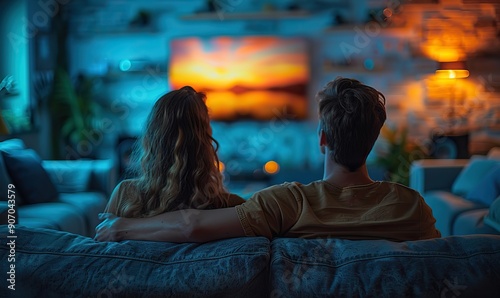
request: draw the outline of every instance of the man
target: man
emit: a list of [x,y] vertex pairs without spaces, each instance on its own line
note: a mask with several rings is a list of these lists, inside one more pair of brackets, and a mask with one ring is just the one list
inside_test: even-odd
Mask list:
[[339,78],[327,84],[318,94],[320,119],[319,130],[319,146],[325,157],[323,179],[306,185],[298,183],[287,183],[270,187],[255,193],[247,202],[235,207],[211,210],[182,210],[161,214],[153,217],[134,219],[117,217],[111,214],[101,214],[102,223],[96,228],[96,239],[100,241],[118,241],[126,239],[179,242],[203,242],[240,236],[289,237],[313,238],[318,237],[336,237],[350,239],[385,239],[399,241],[427,239],[440,237],[440,233],[435,229],[432,211],[416,191],[395,183],[372,181],[368,174],[365,162],[386,119],[385,98],[380,92],[353,79]]

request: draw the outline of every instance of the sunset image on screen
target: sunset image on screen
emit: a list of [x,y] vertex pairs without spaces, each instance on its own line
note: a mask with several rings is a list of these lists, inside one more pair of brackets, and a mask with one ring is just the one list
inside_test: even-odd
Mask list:
[[259,37],[216,37],[214,38],[190,38],[175,40],[171,43],[171,48],[169,76],[171,86],[174,90],[188,85],[207,94],[207,103],[212,119],[219,120],[230,120],[246,119],[267,120],[272,119],[284,114],[289,118],[299,120],[307,117],[307,86],[309,78],[309,66],[306,40],[295,38]]

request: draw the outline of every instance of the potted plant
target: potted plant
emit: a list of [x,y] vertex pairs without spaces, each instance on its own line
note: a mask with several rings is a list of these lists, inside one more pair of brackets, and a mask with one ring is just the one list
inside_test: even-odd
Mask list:
[[72,159],[79,158],[94,158],[93,148],[95,144],[91,144],[90,138],[96,130],[100,129],[101,121],[100,122],[101,107],[93,98],[94,83],[92,79],[83,75],[79,75],[75,83],[73,83],[68,74],[63,68],[58,67],[55,72],[50,107],[54,121],[60,130],[56,134],[58,139],[63,141],[66,149],[71,149],[72,154],[68,155],[68,150],[65,150],[66,156]]
[[408,127],[394,128],[384,125],[381,130],[382,141],[382,145],[378,147],[376,163],[385,169],[385,175],[384,179],[390,181],[402,184],[408,186],[409,184],[410,167],[412,162],[416,160],[428,157],[423,147],[410,140],[408,137]]

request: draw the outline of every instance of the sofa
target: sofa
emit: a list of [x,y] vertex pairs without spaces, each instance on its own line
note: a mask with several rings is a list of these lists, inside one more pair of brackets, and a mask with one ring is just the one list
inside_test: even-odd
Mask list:
[[202,244],[189,243],[181,244],[143,241],[97,242],[88,237],[49,229],[15,226],[12,234],[8,226],[2,225],[0,229],[0,254],[6,265],[7,274],[1,280],[0,297],[249,297],[498,297],[500,290],[500,235],[479,235],[453,236],[429,240],[394,242],[383,240],[349,240],[333,238],[309,239],[276,238],[271,241],[262,237],[243,237],[210,242]]
[[21,139],[10,139],[0,143],[0,188],[2,193],[0,197],[0,222],[9,224],[8,209],[13,209],[10,220],[24,226],[46,228],[65,231],[86,236],[93,236],[95,232],[95,226],[99,223],[98,214],[104,210],[108,199],[116,183],[116,172],[114,164],[111,160],[42,160],[34,150],[27,148]]
[[410,171],[410,187],[420,192],[426,202],[431,208],[436,219],[436,228],[441,231],[442,236],[478,234],[500,234],[500,230],[495,228],[496,224],[487,224],[491,206],[500,206],[500,148],[494,148],[485,156],[474,156],[469,159],[432,159],[416,161],[412,163]]

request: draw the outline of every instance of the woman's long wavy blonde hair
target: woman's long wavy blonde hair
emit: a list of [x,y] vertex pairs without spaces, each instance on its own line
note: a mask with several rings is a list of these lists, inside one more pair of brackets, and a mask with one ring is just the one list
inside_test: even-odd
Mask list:
[[190,208],[204,209],[209,208],[220,208],[224,206],[223,201],[229,194],[223,185],[222,176],[219,170],[219,161],[217,156],[218,142],[212,138],[212,133],[208,111],[205,102],[206,98],[205,94],[197,92],[190,86],[186,86],[181,89],[169,92],[160,98],[154,106],[147,121],[145,131],[140,140],[141,145],[136,147],[135,158],[140,161],[140,167],[135,185],[142,195],[122,202],[118,208],[118,215],[130,217],[150,217],[168,211]]

